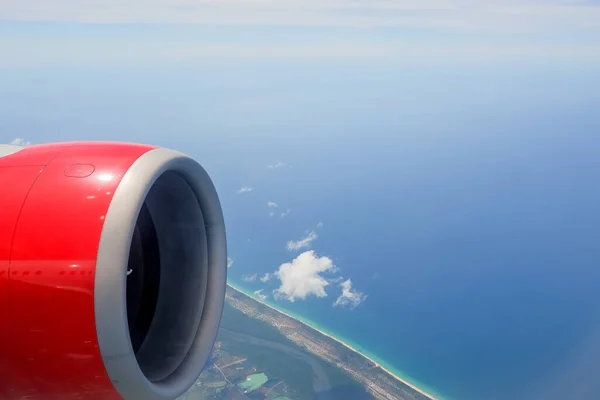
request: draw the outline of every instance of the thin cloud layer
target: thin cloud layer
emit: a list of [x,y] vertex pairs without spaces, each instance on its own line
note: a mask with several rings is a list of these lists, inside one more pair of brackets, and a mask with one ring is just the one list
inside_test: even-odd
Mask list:
[[287,211],[281,213],[280,216],[282,218],[283,218],[290,214],[291,210],[289,209],[285,210]]
[[328,273],[335,273],[337,269],[330,258],[326,257],[318,257],[313,250],[301,254],[289,263],[285,263],[281,265],[275,275],[280,281],[280,286],[273,292],[276,299],[285,299],[292,302],[298,299],[303,300],[310,296],[315,296],[320,298],[327,297],[326,288],[329,284],[327,279],[321,274]]
[[242,280],[245,282],[255,282],[258,276],[255,272],[255,274],[249,275],[242,275]]
[[13,145],[22,146],[27,146],[33,144],[29,141],[24,140],[26,139],[20,138],[14,138],[9,144]]
[[288,241],[286,246],[287,250],[292,251],[296,251],[301,249],[310,247],[311,243],[318,238],[318,236],[315,231],[311,231],[307,236],[301,239],[296,241],[291,241],[293,240]]
[[567,30],[589,30],[600,26],[600,8],[596,2],[580,0],[483,0],[476,2],[465,0],[394,0],[384,1],[362,0],[208,0],[200,2],[196,0],[133,0],[126,2],[118,0],[98,0],[90,3],[77,0],[54,0],[50,8],[44,0],[5,0],[0,11],[0,20],[42,20],[88,22],[125,22],[196,23],[230,25],[316,26],[373,27],[406,27],[488,31],[563,32]]
[[227,257],[227,268],[230,268],[234,263],[234,259],[230,258],[232,257]]
[[269,273],[265,273],[261,278],[260,276],[260,281],[264,283],[268,282],[273,276],[273,274]]
[[248,193],[252,191],[253,189],[252,187],[244,186],[237,190],[238,195],[239,194]]
[[263,301],[267,299],[268,297],[268,295],[263,294],[263,289],[260,289],[253,292],[253,294],[259,298],[259,299]]
[[340,284],[340,286],[342,289],[342,293],[336,300],[333,304],[334,307],[347,307],[352,310],[365,301],[367,297],[364,293],[352,288],[352,283],[350,278]]
[[[73,63],[115,65],[214,59],[263,60],[391,60],[405,62],[466,62],[481,61],[485,63],[506,59],[518,60],[543,58],[552,61],[558,58],[570,62],[600,62],[600,3],[594,0],[483,0],[476,2],[468,0],[321,0],[162,0],[144,1],[96,0],[92,2],[75,0],[55,0],[49,8],[45,0],[5,0],[0,7],[0,21],[67,21],[83,23],[76,29],[86,29],[85,23],[151,23],[190,27],[215,26],[226,29],[301,27],[302,32],[292,34],[293,38],[283,41],[262,37],[242,43],[236,41],[199,33],[197,41],[173,40],[126,42],[85,35],[74,30],[68,41],[54,38],[10,37],[0,38],[0,47],[6,47],[0,65],[14,66]],[[282,161],[266,166],[270,168],[288,167]],[[339,27],[353,29],[342,35],[336,33]],[[393,34],[388,28],[403,29]],[[364,28],[386,28],[381,30]],[[94,46],[94,52],[87,51]]]
[[284,167],[286,164],[282,162],[278,162],[275,164],[271,164],[267,166],[267,168],[271,169]]
[[271,208],[277,208],[278,206],[278,204],[274,202],[270,201],[267,204],[268,207]]

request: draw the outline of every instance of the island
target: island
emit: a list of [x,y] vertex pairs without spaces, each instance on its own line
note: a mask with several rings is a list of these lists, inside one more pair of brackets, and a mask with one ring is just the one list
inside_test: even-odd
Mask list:
[[209,361],[197,382],[181,399],[185,400],[216,399],[325,400],[343,399],[348,400],[379,399],[394,400],[435,400],[434,397],[387,371],[375,362],[339,340],[304,323],[228,285],[226,295],[226,301],[218,337]]

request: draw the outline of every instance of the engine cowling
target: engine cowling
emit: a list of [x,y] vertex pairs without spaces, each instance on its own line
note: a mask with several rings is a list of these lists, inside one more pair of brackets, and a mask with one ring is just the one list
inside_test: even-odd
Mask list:
[[211,179],[196,161],[176,151],[146,145],[119,143],[80,142],[27,146],[0,146],[0,399],[18,399],[127,399],[162,400],[176,398],[186,391],[198,378],[209,356],[217,334],[224,300],[226,280],[226,237],[221,205]]

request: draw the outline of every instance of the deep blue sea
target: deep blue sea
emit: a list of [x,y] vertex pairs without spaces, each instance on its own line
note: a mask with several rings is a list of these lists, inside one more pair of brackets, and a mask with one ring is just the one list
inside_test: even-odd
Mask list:
[[[412,380],[445,398],[466,400],[598,398],[600,392],[600,172],[600,80],[594,71],[563,66],[501,66],[442,68],[379,67],[371,65],[249,65],[241,67],[204,65],[193,68],[166,67],[101,70],[88,66],[73,70],[24,68],[4,69],[0,74],[0,137],[4,142],[20,136],[33,142],[86,139],[141,141],[172,147],[196,157],[209,171],[220,193],[227,224],[230,256],[235,260],[229,271],[229,281],[270,295],[279,282],[242,282],[242,275],[270,273],[299,254],[285,249],[286,241],[299,239],[313,229],[319,235],[310,248],[334,261],[342,277],[351,279],[354,287],[369,297],[355,310],[331,307],[341,289],[332,282],[327,297],[294,301],[270,300],[355,344]],[[292,210],[285,218],[269,216],[268,201],[279,203],[278,211]],[[253,192],[237,195],[240,186],[253,186]],[[270,169],[265,166],[282,161],[287,167]]]

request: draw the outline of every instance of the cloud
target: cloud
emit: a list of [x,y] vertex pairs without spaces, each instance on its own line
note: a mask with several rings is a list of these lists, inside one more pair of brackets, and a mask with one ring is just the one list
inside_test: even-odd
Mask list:
[[273,208],[277,208],[278,206],[278,204],[274,202],[269,201],[268,204],[267,202],[268,207]]
[[284,167],[286,164],[282,162],[277,162],[276,164],[272,164],[267,166],[267,168],[271,169]]
[[9,144],[13,145],[22,146],[27,146],[33,144],[29,141],[24,140],[26,139],[20,138],[14,138]]
[[269,215],[271,217],[272,217],[276,214],[274,212],[270,212]]
[[255,296],[256,296],[262,301],[266,300],[268,297],[268,295],[263,294],[263,289],[260,289],[253,292]]
[[323,222],[318,222],[317,224],[317,228],[322,228],[324,226]]
[[337,283],[343,280],[344,278],[341,276],[337,276],[339,277],[332,278],[328,280],[331,283]]
[[334,307],[343,307],[348,306],[351,310],[355,308],[367,299],[367,295],[357,290],[352,288],[352,284],[350,279],[346,280],[339,285],[342,289],[342,293],[336,300],[333,304]]
[[261,278],[260,276],[260,281],[264,283],[268,282],[273,276],[273,274],[267,273],[265,273]]
[[390,27],[442,29],[485,32],[545,32],[549,33],[576,31],[583,32],[596,29],[600,26],[600,8],[595,2],[579,0],[482,0],[475,2],[468,0],[391,0],[385,1],[359,0],[205,0],[201,2],[194,0],[133,0],[126,2],[119,0],[97,0],[92,2],[76,0],[54,0],[49,8],[46,0],[4,0],[0,12],[0,20],[35,20],[72,21],[88,23],[97,22],[112,22],[198,23],[202,24],[231,25],[360,27]]
[[295,241],[288,241],[286,247],[289,251],[294,251],[310,247],[311,242],[312,242],[318,238],[318,235],[313,231],[311,231],[307,236],[299,240]]
[[280,216],[283,218],[287,216],[291,211],[292,210],[288,209],[286,211],[281,213]]
[[[3,0],[0,9],[0,21],[69,21],[81,23],[64,37],[53,34],[35,36],[11,35],[0,37],[0,46],[3,50],[0,66],[25,66],[47,64],[135,65],[164,62],[200,61],[209,59],[242,60],[365,60],[373,61],[392,60],[405,63],[440,62],[454,61],[471,65],[475,61],[495,64],[498,60],[507,58],[521,62],[523,58],[548,61],[560,60],[586,62],[600,62],[600,6],[597,1],[573,0],[397,0],[230,0],[96,0],[92,2],[76,0],[54,0],[50,8],[45,0]],[[160,40],[141,40],[139,31],[126,41],[110,39],[111,35],[88,35],[79,31],[92,23],[110,23],[96,29],[113,29],[111,23],[130,23],[137,28],[145,25],[139,23],[155,23],[161,30],[168,23],[169,35],[161,35]],[[254,26],[272,30],[268,35],[255,37]],[[243,43],[230,39],[243,34],[246,29],[251,39]],[[184,39],[170,36],[180,26]],[[281,27],[302,27],[287,32]],[[281,161],[267,167],[285,166]],[[189,29],[201,29],[191,36]],[[226,36],[218,36],[222,27]],[[202,33],[209,27],[211,34]],[[187,40],[192,36],[199,40]]]
[[238,194],[247,193],[252,191],[253,189],[252,187],[244,186],[237,190],[237,192]]
[[[228,35],[214,39],[218,43],[190,42],[166,39],[156,42],[133,38],[127,41],[76,36],[66,36],[69,40],[50,37],[22,37],[0,36],[0,48],[5,49],[0,60],[0,66],[16,67],[41,66],[137,66],[150,63],[162,64],[176,62],[200,62],[208,59],[231,62],[260,61],[338,61],[401,62],[407,65],[420,65],[424,63],[451,62],[473,66],[474,62],[490,65],[500,60],[527,61],[548,60],[590,62],[600,62],[600,34],[596,38],[586,35],[567,37],[559,41],[553,41],[551,37],[534,40],[523,34],[519,41],[510,34],[508,39],[479,36],[470,39],[459,35],[453,38],[436,33],[411,34],[401,39],[395,37],[379,38],[377,33],[367,30],[358,30],[346,38],[328,38],[325,32],[322,40],[313,40],[313,31],[305,38],[290,39],[290,43],[280,43],[262,40],[246,43],[226,42]],[[85,25],[81,25],[80,29],[86,30]],[[100,29],[114,29],[108,26]],[[187,26],[181,30],[192,29]],[[353,41],[351,37],[359,38]],[[141,25],[134,25],[142,29]]]
[[330,258],[326,257],[318,257],[313,250],[302,253],[289,263],[283,263],[275,273],[275,275],[280,281],[280,286],[273,291],[276,299],[285,299],[292,302],[298,299],[305,299],[309,296],[313,295],[320,298],[328,296],[325,289],[330,283],[321,274],[328,272],[335,273],[337,269]]
[[[539,22],[547,23],[553,20],[573,22],[593,21],[591,16],[586,16],[585,12],[596,14],[596,7],[574,0],[553,1],[525,0],[485,0],[475,3],[465,0],[421,0],[417,2],[409,0],[376,1],[370,0],[289,0],[285,1],[271,0],[205,0],[200,3],[190,0],[156,0],[149,2],[142,0],[133,0],[125,4],[119,0],[99,0],[92,2],[81,2],[77,0],[55,0],[52,7],[45,7],[45,0],[9,0],[4,2],[0,15],[2,19],[26,20],[31,19],[88,22],[188,22],[248,25],[395,26],[428,26],[432,25],[451,26],[457,25],[480,26],[496,17],[503,21],[491,21],[495,26],[511,17],[518,22],[527,17],[534,23]],[[472,16],[479,16],[484,21],[469,21]]]
[[227,257],[227,268],[230,268],[234,263],[234,259],[230,258],[232,257]]
[[242,275],[242,280],[246,282],[251,282],[256,281],[256,280],[258,276],[255,272],[255,274],[249,275]]

